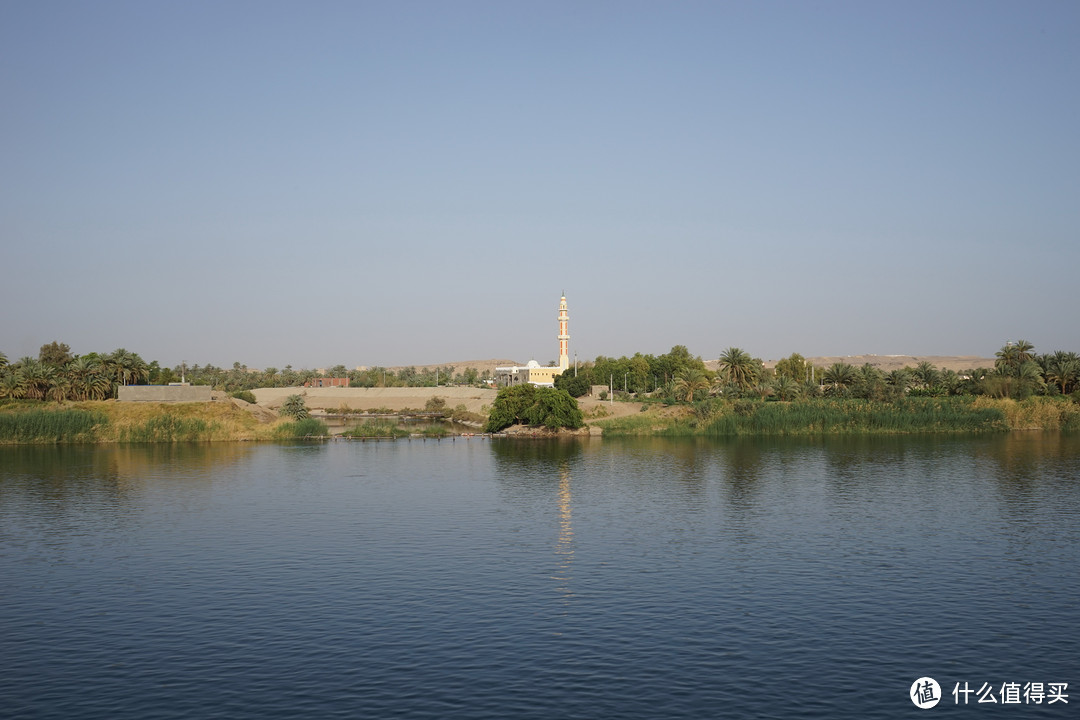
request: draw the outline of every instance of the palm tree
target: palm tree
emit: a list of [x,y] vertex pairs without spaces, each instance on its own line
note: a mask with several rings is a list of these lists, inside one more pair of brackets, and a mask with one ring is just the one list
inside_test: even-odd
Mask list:
[[1022,364],[1030,360],[1034,359],[1031,352],[1035,347],[1029,342],[1025,340],[1017,340],[1015,346],[1018,362]]
[[792,400],[800,396],[802,392],[800,383],[787,375],[781,375],[774,379],[772,387],[777,397],[782,401],[787,401]]
[[851,366],[846,363],[834,363],[825,369],[822,379],[825,383],[825,394],[832,395],[845,396],[851,391],[851,387],[859,378],[859,373]]
[[25,356],[18,361],[19,370],[26,384],[24,396],[31,399],[44,399],[55,375],[55,369],[30,356]]
[[826,369],[823,378],[825,384],[831,386],[834,390],[847,389],[856,382],[857,374],[854,367],[846,363],[838,362]]
[[1025,340],[1019,340],[1015,343],[1008,343],[995,353],[996,357],[995,366],[998,369],[1015,374],[1023,364],[1035,359],[1031,352],[1034,348],[1032,344]]
[[117,384],[123,385],[134,384],[141,380],[147,380],[149,376],[149,369],[147,365],[138,354],[120,348],[103,358],[107,373],[111,376]]
[[0,397],[15,399],[22,398],[26,396],[27,385],[24,377],[20,371],[16,370],[0,374]]
[[720,356],[718,363],[721,375],[728,382],[743,388],[750,387],[758,377],[758,367],[751,356],[740,348],[730,347]]
[[284,416],[290,417],[298,421],[308,418],[310,414],[308,410],[304,399],[302,395],[295,394],[287,397],[280,408],[280,414]]
[[4,368],[4,367],[8,366],[8,359],[4,353],[0,352],[0,368]]
[[938,371],[938,386],[942,388],[947,395],[953,395],[960,393],[961,379],[959,375],[956,371],[949,369],[942,369]]
[[706,375],[702,370],[695,368],[686,368],[678,373],[675,378],[672,385],[676,397],[687,402],[692,402],[695,394],[699,391],[707,391],[711,385]]
[[906,393],[910,386],[910,374],[906,367],[905,368],[891,370],[886,376],[885,381],[888,386],[896,391],[900,394]]
[[913,375],[921,388],[926,389],[930,389],[938,383],[940,377],[937,369],[928,361],[921,361],[913,371]]
[[1059,387],[1062,394],[1066,394],[1069,387],[1075,385],[1080,378],[1080,360],[1074,352],[1057,351],[1046,359],[1046,379]]
[[53,377],[50,385],[47,391],[47,397],[61,404],[72,397],[73,387],[72,383],[69,377],[63,373],[56,373]]
[[72,388],[72,398],[79,400],[102,400],[107,397],[111,388],[111,381],[105,374],[105,370],[99,356],[79,356],[69,363],[66,369]]

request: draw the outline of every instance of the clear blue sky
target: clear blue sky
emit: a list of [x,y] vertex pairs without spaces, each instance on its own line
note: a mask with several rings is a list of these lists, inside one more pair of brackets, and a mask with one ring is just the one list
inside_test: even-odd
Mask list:
[[0,350],[13,360],[57,339],[81,353],[127,347],[150,361],[304,367],[417,364],[495,357],[546,362],[555,358],[558,296],[565,290],[570,305],[572,348],[580,357],[665,352],[678,343],[709,360],[732,345],[768,360],[791,354],[991,354],[1009,339],[1026,338],[1040,351],[1080,350],[1080,4],[1072,1],[977,2],[265,2],[8,2],[0,2]]

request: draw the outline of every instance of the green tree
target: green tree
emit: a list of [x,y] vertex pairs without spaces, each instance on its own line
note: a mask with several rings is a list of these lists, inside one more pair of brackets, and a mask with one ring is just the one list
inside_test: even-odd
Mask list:
[[849,394],[851,388],[857,381],[858,376],[854,367],[846,363],[838,362],[826,369],[823,378],[826,388],[829,394],[842,396]]
[[681,401],[692,402],[698,392],[707,392],[712,385],[704,371],[691,367],[687,367],[680,371],[675,377],[672,384],[672,389],[677,399]]
[[778,374],[773,381],[772,386],[777,399],[784,401],[790,401],[796,399],[802,395],[802,388],[801,383],[789,375],[785,374]]
[[56,372],[54,367],[47,365],[32,357],[27,356],[20,359],[17,364],[18,370],[22,377],[25,384],[23,396],[29,399],[41,400],[45,398],[51,385]]
[[0,375],[0,397],[4,398],[17,399],[26,398],[27,384],[23,375],[20,370],[8,370]]
[[68,364],[72,359],[70,348],[66,343],[61,343],[55,341],[41,346],[38,358],[39,362],[58,368],[62,368]]
[[577,398],[588,394],[591,390],[591,385],[590,378],[583,374],[576,375],[571,371],[567,371],[555,377],[554,384],[555,388],[566,391],[571,396]]
[[886,386],[884,372],[866,362],[858,371],[855,383],[855,394],[859,397],[874,400],[884,400],[886,395]]
[[939,383],[940,377],[939,371],[928,361],[920,361],[911,373],[918,387],[923,390],[929,390]]
[[111,353],[103,356],[103,363],[107,374],[119,385],[138,384],[147,380],[149,376],[149,367],[137,353],[130,352],[123,348],[119,348]]
[[800,353],[793,353],[792,355],[777,362],[774,370],[776,377],[787,377],[797,382],[801,383],[810,379],[810,365]]
[[901,368],[890,371],[886,376],[885,380],[886,384],[892,391],[895,396],[904,396],[910,387],[911,381],[911,375],[907,368]]
[[73,398],[77,400],[104,400],[110,393],[112,385],[98,356],[92,354],[76,358],[66,367],[66,372],[70,380]]
[[287,396],[280,409],[280,415],[289,417],[297,421],[307,419],[310,415],[304,399],[301,395],[296,394]]
[[1080,379],[1080,360],[1074,352],[1057,351],[1045,359],[1045,379],[1059,388],[1062,394],[1066,394],[1075,389]]
[[564,427],[572,429],[581,427],[584,423],[584,419],[575,399],[563,390],[538,387],[527,383],[501,389],[496,396],[486,427],[486,432],[498,432],[514,424],[519,423],[556,429]]
[[727,382],[743,388],[747,388],[754,384],[758,377],[760,366],[749,354],[737,347],[730,347],[720,355],[718,364],[721,377]]
[[1035,347],[1027,340],[1019,340],[1014,343],[1006,343],[996,354],[995,368],[1000,375],[1008,375],[1017,376],[1021,367],[1026,363],[1035,359],[1031,352]]

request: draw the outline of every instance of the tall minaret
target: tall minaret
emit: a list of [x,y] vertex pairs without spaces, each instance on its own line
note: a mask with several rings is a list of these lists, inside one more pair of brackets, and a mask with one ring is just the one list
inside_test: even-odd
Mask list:
[[561,298],[558,317],[559,323],[559,367],[565,372],[569,367],[568,340],[569,342],[567,304],[565,294]]

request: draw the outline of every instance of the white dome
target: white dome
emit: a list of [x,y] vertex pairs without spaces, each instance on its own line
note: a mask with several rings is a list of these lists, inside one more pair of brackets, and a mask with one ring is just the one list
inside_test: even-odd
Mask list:
[[534,360],[530,360],[525,367],[530,368],[537,368],[541,367],[539,363],[538,362]]

